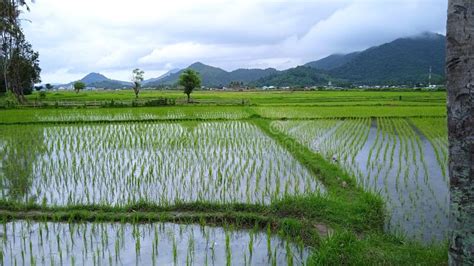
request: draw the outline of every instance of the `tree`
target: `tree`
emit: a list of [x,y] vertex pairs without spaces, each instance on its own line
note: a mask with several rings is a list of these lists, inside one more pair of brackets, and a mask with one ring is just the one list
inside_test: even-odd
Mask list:
[[447,26],[447,44],[446,63],[448,106],[449,165],[450,187],[449,265],[474,265],[474,116],[474,70],[474,17],[474,2],[470,0],[449,0]]
[[190,103],[190,94],[193,92],[194,88],[202,86],[201,85],[201,78],[200,78],[198,73],[191,69],[187,69],[180,75],[179,79],[178,84],[184,87],[184,92],[187,96],[187,102]]
[[4,84],[2,87],[13,92],[19,102],[25,102],[24,94],[31,92],[34,83],[39,81],[39,74],[41,69],[39,67],[38,53],[33,51],[30,44],[25,39],[22,31],[20,15],[21,13],[20,7],[25,7],[29,12],[29,8],[25,0],[4,0],[0,2],[0,45],[1,43],[0,58],[3,75],[2,80]]
[[23,38],[19,38],[17,42],[16,46],[13,50],[7,70],[7,77],[9,81],[9,88],[15,95],[19,102],[25,102],[24,94],[31,94],[33,88],[35,83],[39,83],[41,81],[40,76],[41,69],[39,66],[39,54],[32,50],[32,46]]
[[138,98],[138,96],[141,86],[142,81],[143,83],[144,77],[144,71],[137,68],[133,70],[131,79],[133,83],[133,89],[135,93],[136,98]]
[[80,81],[78,81],[73,84],[74,90],[77,92],[75,93],[79,93],[79,91],[84,89],[86,86],[86,84]]
[[50,83],[49,83],[45,84],[45,86],[46,90],[50,90],[54,88],[53,87]]

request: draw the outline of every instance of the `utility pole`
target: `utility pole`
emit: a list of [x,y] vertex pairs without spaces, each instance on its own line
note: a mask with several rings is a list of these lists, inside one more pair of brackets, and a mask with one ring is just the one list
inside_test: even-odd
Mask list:
[[427,87],[431,88],[431,84],[432,72],[432,66],[430,66],[429,69],[429,86]]

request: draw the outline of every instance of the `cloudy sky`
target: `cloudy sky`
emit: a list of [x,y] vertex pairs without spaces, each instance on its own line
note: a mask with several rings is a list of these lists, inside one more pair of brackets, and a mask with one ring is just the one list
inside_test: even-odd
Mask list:
[[24,27],[27,38],[40,53],[43,82],[67,82],[78,79],[90,72],[99,72],[113,79],[128,80],[132,69],[138,67],[145,70],[146,79],[155,77],[173,68],[183,68],[197,61],[230,70],[238,68],[268,68],[285,69],[318,59],[333,53],[345,53],[363,49],[401,37],[415,35],[425,31],[445,33],[447,0],[272,0],[205,0],[163,0],[83,0],[79,1],[61,0],[37,0],[31,7],[31,11],[23,16],[32,22],[24,22]]

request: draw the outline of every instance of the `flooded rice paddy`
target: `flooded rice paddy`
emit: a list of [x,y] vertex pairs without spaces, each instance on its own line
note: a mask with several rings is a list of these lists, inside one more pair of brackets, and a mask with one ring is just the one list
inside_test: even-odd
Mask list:
[[386,200],[389,217],[386,225],[388,230],[425,242],[439,241],[445,239],[448,222],[448,210],[449,190],[447,174],[447,136],[445,119],[439,118],[378,118],[373,120],[369,118],[359,118],[361,119],[297,121],[274,121],[272,127],[294,138],[314,151],[321,154],[331,161],[342,166],[345,170],[356,177],[359,183],[367,189],[380,193]]
[[251,123],[237,121],[231,122],[138,123],[43,126],[35,125],[2,127],[0,137],[1,171],[1,199],[12,200],[58,206],[85,204],[123,205],[143,201],[165,205],[183,202],[244,203],[254,203],[267,204],[286,195],[295,195],[309,193],[324,193],[324,189],[314,176],[285,150]]
[[296,244],[271,234],[255,230],[234,230],[227,228],[167,223],[136,224],[114,223],[69,223],[18,221],[4,223],[0,230],[0,265],[7,265],[303,265],[310,251],[301,244]]

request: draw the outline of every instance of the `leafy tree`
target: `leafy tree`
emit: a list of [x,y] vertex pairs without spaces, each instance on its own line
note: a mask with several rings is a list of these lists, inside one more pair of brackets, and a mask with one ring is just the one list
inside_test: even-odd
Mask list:
[[474,59],[473,55],[474,47],[474,4],[473,0],[449,0],[448,4],[446,65],[448,105],[449,166],[450,186],[450,202],[449,265],[474,265],[474,155],[474,112],[474,90],[473,86],[474,74]]
[[7,71],[7,77],[9,81],[9,89],[16,95],[18,102],[24,102],[25,100],[24,95],[31,93],[35,83],[39,83],[41,81],[40,76],[41,69],[39,66],[39,54],[32,50],[32,46],[24,39],[22,38],[17,41],[17,45],[12,54]]
[[40,91],[44,88],[42,85],[38,85],[40,86],[34,86],[35,90],[39,92]]
[[39,66],[38,53],[33,51],[31,45],[25,40],[20,21],[21,7],[25,7],[30,10],[25,0],[4,0],[0,2],[0,58],[3,75],[2,79],[3,83],[2,87],[9,90],[14,93],[18,101],[25,102],[24,94],[31,92],[33,84],[40,81],[39,76],[40,70]]
[[86,84],[84,82],[78,81],[73,84],[74,89],[76,92],[77,93],[81,90],[83,90],[86,86]]
[[45,86],[46,90],[50,90],[54,88],[53,87],[50,83],[49,83],[45,84]]
[[144,71],[137,68],[133,70],[131,79],[133,83],[133,89],[135,93],[136,98],[138,98],[138,96],[141,86],[142,81],[143,83],[144,77]]
[[189,104],[190,100],[190,94],[193,92],[194,88],[202,86],[201,85],[201,79],[198,73],[191,69],[187,69],[180,75],[179,79],[178,84],[184,87],[184,92],[187,96],[187,101]]

